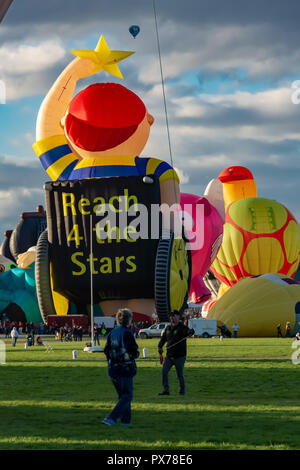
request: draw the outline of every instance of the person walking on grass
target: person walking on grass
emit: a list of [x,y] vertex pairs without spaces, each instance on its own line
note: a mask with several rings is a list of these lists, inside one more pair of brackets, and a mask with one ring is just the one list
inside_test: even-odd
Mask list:
[[166,343],[166,350],[167,348],[166,356],[163,362],[162,373],[162,379],[163,391],[158,395],[169,395],[170,393],[169,388],[168,375],[171,368],[175,366],[179,384],[179,395],[185,395],[185,389],[184,366],[187,352],[186,337],[194,335],[194,330],[183,324],[180,320],[180,315],[178,311],[174,310],[169,314],[170,324],[166,327],[158,344],[158,352],[162,358],[164,344]]
[[117,404],[107,417],[103,419],[102,423],[106,425],[116,425],[119,418],[122,426],[131,426],[131,404],[133,396],[133,378],[136,374],[137,370],[135,359],[139,357],[138,346],[130,329],[132,318],[132,312],[128,309],[120,309],[116,315],[117,326],[108,334],[106,345],[104,350],[108,363],[108,373],[119,397]]
[[16,327],[13,327],[12,332],[11,330],[12,346],[15,347],[16,345],[17,339],[19,335]]

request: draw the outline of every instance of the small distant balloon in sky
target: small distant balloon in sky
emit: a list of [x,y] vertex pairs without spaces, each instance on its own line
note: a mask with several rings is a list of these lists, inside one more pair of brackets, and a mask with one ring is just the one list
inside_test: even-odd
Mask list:
[[132,25],[131,27],[130,25],[129,31],[134,38],[138,35],[140,31],[140,27],[137,25]]

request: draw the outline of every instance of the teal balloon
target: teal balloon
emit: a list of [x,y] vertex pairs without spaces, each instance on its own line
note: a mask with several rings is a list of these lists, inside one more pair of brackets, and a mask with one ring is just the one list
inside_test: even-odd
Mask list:
[[0,274],[0,313],[11,303],[16,303],[24,311],[27,322],[41,322],[43,321],[39,310],[36,292],[35,277],[35,263],[32,263],[27,269],[15,268],[4,272]]

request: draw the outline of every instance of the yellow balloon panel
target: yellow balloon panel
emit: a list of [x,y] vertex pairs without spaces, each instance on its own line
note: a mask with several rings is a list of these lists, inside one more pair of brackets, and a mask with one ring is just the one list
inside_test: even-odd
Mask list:
[[240,258],[242,252],[243,246],[243,237],[241,232],[233,226],[226,222],[223,229],[223,237],[222,244],[219,250],[217,257],[220,261],[228,266],[234,266]]
[[214,268],[214,272],[215,272],[217,276],[218,274],[225,277],[228,281],[236,281],[237,279],[233,272],[228,268],[220,263],[218,259],[219,258],[216,258],[212,266]]
[[226,283],[221,283],[218,291],[218,299],[226,293],[231,287],[225,284]]
[[52,271],[52,265],[50,262],[50,269],[51,289],[52,297],[55,309],[57,315],[67,315],[69,308],[69,300],[65,297],[59,293],[53,290]]
[[276,239],[272,237],[267,237],[263,238],[255,238],[249,242],[243,257],[243,265],[245,270],[251,275],[258,275],[269,272],[279,272],[284,262],[284,258],[281,247],[280,242]]

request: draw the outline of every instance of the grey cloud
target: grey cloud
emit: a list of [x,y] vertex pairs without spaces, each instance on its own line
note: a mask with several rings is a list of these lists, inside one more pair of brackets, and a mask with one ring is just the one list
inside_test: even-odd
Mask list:
[[[204,0],[200,2],[196,0],[188,0],[184,2],[175,2],[171,0],[156,1],[156,8],[163,21],[181,18],[181,22],[203,24],[233,24],[237,22],[242,25],[257,23],[265,24],[271,22],[275,22],[283,24],[290,23],[297,25],[300,12],[300,6],[298,2],[291,0],[284,2],[280,0],[273,0],[271,5],[269,0],[254,0],[248,2],[237,0]],[[9,11],[5,20],[13,24],[21,24],[30,16],[32,22],[46,23],[51,21],[65,23],[77,21],[86,21],[92,17],[97,18],[99,22],[119,19],[119,21],[129,18],[134,25],[137,19],[142,19],[153,14],[151,0],[132,0],[125,2],[121,0],[113,0],[109,3],[105,0],[66,0],[62,2],[58,0],[43,3],[38,0],[28,0],[24,2],[14,2]]]
[[49,178],[38,161],[36,162],[20,163],[10,162],[6,159],[0,157],[0,191],[16,188],[22,187],[39,189],[43,187],[44,182]]

